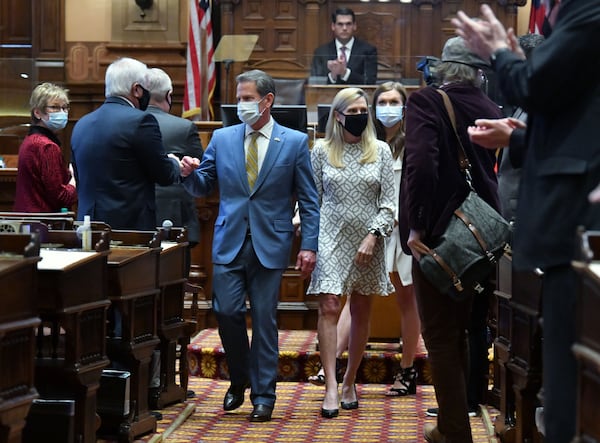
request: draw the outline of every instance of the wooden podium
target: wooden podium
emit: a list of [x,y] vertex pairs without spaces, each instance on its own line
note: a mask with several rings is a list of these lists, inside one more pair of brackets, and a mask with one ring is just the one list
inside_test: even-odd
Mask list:
[[0,311],[0,361],[2,365],[0,369],[0,443],[21,443],[25,420],[34,399],[39,396],[34,384],[35,330],[40,322],[35,309],[35,297],[37,293],[37,263],[39,259],[39,243],[32,242],[32,235],[0,234],[0,285],[2,292],[0,298],[3,307]]

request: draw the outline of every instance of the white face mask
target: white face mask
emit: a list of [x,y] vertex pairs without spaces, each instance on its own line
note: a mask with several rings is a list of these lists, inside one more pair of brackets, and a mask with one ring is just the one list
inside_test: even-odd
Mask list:
[[404,106],[376,106],[376,118],[386,127],[391,127],[402,120]]
[[259,120],[263,113],[259,111],[259,105],[262,99],[256,102],[244,102],[240,101],[237,105],[237,114],[239,119],[243,122],[251,126]]

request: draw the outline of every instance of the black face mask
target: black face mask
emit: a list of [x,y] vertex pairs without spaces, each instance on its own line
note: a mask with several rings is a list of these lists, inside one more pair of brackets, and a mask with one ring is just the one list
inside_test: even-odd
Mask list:
[[367,113],[361,114],[341,114],[345,116],[344,128],[353,135],[357,137],[361,136],[367,125],[369,117]]
[[165,97],[165,99],[167,103],[169,106],[169,112],[171,111],[172,107],[172,96],[170,101],[169,99],[169,93],[167,93]]
[[141,98],[138,98],[139,105],[139,109],[143,111],[147,109],[150,99],[150,92],[142,86],[138,85],[141,89],[142,89],[143,93]]

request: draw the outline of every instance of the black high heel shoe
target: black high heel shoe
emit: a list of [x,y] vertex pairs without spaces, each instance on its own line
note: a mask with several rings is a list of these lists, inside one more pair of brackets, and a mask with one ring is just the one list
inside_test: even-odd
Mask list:
[[323,418],[327,418],[329,419],[337,417],[339,414],[339,410],[338,408],[334,409],[329,409],[321,408],[321,415]]
[[358,409],[359,405],[357,392],[356,387],[354,383],[353,387],[356,399],[355,401],[347,402],[341,401],[341,405],[342,409],[347,410]]
[[397,382],[402,386],[397,388],[395,387],[390,388],[386,393],[386,396],[399,396],[416,395],[416,384],[417,372],[413,365],[410,367],[401,369],[394,377],[394,382]]

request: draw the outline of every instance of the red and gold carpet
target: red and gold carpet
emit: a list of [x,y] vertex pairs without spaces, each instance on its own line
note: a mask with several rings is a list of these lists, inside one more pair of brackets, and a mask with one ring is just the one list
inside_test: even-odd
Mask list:
[[[424,423],[435,423],[436,419],[425,415],[426,409],[437,406],[432,385],[424,384],[418,386],[417,395],[405,397],[390,397],[384,396],[400,359],[397,344],[371,343],[361,366],[358,377],[359,409],[351,411],[340,410],[340,416],[334,419],[324,419],[319,415],[324,389],[305,382],[307,377],[317,372],[319,359],[316,331],[280,331],[279,382],[277,386],[277,401],[271,423],[251,423],[246,419],[252,408],[247,390],[245,404],[236,411],[226,413],[222,408],[223,398],[229,385],[227,367],[218,334],[214,328],[200,331],[188,348],[191,373],[189,388],[197,395],[184,404],[178,404],[162,409],[163,420],[159,422],[156,434],[143,437],[142,442],[155,443],[162,441],[177,443],[220,442],[288,442],[293,443],[326,442],[422,442]],[[475,443],[494,443],[492,419],[498,412],[484,408],[481,416],[470,418]],[[425,348],[420,348],[417,362],[420,372],[421,382],[428,382],[428,373]]]
[[[142,442],[163,441],[174,443],[224,442],[286,442],[290,443],[327,442],[423,442],[423,424],[434,423],[436,419],[425,416],[425,409],[436,406],[433,388],[427,385],[419,386],[417,395],[400,398],[385,397],[384,392],[388,386],[379,384],[358,385],[360,408],[352,411],[341,410],[339,417],[332,419],[322,419],[319,414],[324,388],[301,382],[280,382],[277,387],[277,401],[271,423],[251,423],[246,419],[252,408],[247,390],[245,404],[236,411],[225,413],[222,408],[222,400],[229,385],[228,381],[191,377],[190,388],[195,391],[196,397],[183,404],[177,404],[162,410],[164,417],[158,424],[157,434],[143,437]],[[470,418],[475,443],[486,443],[495,442],[488,409],[484,409],[483,416]],[[187,405],[191,405],[191,415],[165,439],[161,440],[162,435],[185,409]]]
[[[307,381],[307,377],[317,373],[320,363],[317,347],[317,335],[315,330],[279,330],[279,337],[280,359],[279,357],[278,381]],[[188,347],[190,372],[192,376],[221,379],[230,379],[221,342],[216,329],[206,329],[199,332]],[[369,343],[368,347],[357,375],[357,383],[392,383],[394,375],[398,369],[401,357],[397,343]],[[419,382],[428,384],[430,380],[425,349],[421,344],[414,363],[419,375]]]

